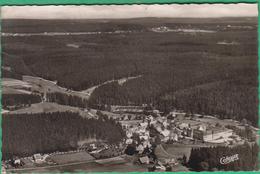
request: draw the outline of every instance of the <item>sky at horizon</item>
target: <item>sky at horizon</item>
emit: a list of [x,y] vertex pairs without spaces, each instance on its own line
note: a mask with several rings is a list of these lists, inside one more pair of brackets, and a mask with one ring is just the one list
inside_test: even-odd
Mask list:
[[74,5],[64,6],[7,6],[1,7],[1,15],[2,19],[92,19],[123,18],[153,17],[194,17],[198,18],[225,17],[251,17],[258,16],[258,11],[257,4],[245,4],[242,3],[238,4],[187,4],[181,5],[177,4],[165,5],[108,5],[78,6]]

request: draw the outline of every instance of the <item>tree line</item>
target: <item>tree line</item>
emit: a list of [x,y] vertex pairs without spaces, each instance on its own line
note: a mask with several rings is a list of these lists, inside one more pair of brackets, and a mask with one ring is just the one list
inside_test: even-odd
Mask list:
[[4,109],[21,108],[19,107],[29,106],[34,103],[40,103],[41,101],[41,96],[36,94],[2,94],[2,105]]
[[83,97],[79,97],[74,95],[70,95],[63,93],[57,92],[53,92],[51,93],[47,93],[46,96],[46,100],[49,102],[53,102],[63,105],[67,105],[76,107],[85,108],[86,108],[88,104],[87,100],[82,98]]

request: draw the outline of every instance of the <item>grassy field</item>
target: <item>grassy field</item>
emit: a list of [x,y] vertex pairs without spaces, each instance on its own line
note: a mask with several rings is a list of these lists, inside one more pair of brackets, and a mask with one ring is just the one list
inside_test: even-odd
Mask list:
[[48,173],[59,173],[68,172],[72,173],[77,172],[134,172],[132,171],[139,172],[146,172],[147,170],[145,167],[134,165],[131,163],[130,162],[117,164],[109,165],[99,164],[95,162],[88,162],[84,163],[71,165],[67,165],[60,167],[43,168],[36,168],[32,170],[29,170],[15,171],[15,173],[37,173],[41,172]]
[[8,87],[18,87],[16,88],[23,87],[29,88],[32,86],[28,83],[20,80],[8,78],[2,78],[2,85]]
[[74,107],[62,105],[57,104],[57,103],[44,102],[42,103],[32,104],[30,107],[24,108],[9,112],[9,114],[22,114],[29,113],[27,114],[34,113],[42,113],[61,112],[66,112],[66,111],[78,113],[83,117],[85,118],[89,118],[93,116],[89,115],[87,111],[84,111],[76,107]]
[[68,95],[73,95],[84,98],[89,98],[89,95],[83,92],[76,91],[70,90],[67,89],[56,84],[56,82],[44,79],[39,77],[27,76],[23,76],[23,81],[26,83],[31,84],[32,90],[38,91],[44,93],[49,92],[47,93],[57,92],[64,93]]
[[97,163],[101,164],[110,165],[122,163],[126,163],[126,160],[120,156],[116,157],[114,157],[106,159],[104,159],[96,160]]
[[50,156],[50,159],[54,161],[55,163],[60,164],[65,164],[81,162],[88,161],[93,161],[94,159],[93,157],[86,152],[84,151],[80,152],[72,153],[67,153],[55,155]]
[[167,153],[168,153],[173,156],[177,159],[177,158],[181,158],[185,155],[187,157],[187,161],[189,159],[191,150],[192,148],[188,146],[180,144],[164,144],[163,147]]
[[5,94],[31,94],[31,91],[28,89],[32,87],[31,84],[20,80],[9,78],[2,78],[2,93]]

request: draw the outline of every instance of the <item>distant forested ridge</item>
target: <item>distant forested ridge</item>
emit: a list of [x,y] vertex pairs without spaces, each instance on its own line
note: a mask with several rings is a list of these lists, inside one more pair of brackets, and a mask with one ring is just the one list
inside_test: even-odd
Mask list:
[[23,114],[10,114],[2,116],[2,133],[3,137],[2,141],[3,145],[2,150],[3,159],[9,159],[15,156],[28,156],[37,153],[47,153],[57,151],[65,151],[78,148],[78,141],[87,139],[88,138],[94,138],[106,141],[112,144],[119,143],[125,135],[124,131],[122,129],[120,124],[111,119],[104,117],[97,119],[87,119],[83,118],[76,113],[66,112],[56,112],[54,113]]
[[[218,170],[231,171],[257,171],[259,168],[258,155],[259,149],[257,144],[250,144],[246,143],[243,145],[241,145],[233,147],[224,147],[218,146],[220,147],[202,148],[192,149],[191,154],[189,160],[187,164],[188,167],[195,171],[214,171]],[[238,157],[239,158],[226,164],[222,164],[220,163],[220,159],[226,157],[231,157],[237,154]]]
[[[143,19],[115,20],[108,20],[108,22],[83,20],[75,21],[59,21],[47,20],[43,21],[27,20],[3,20],[2,27],[3,32],[17,32],[34,33],[55,32],[79,32],[83,30],[87,32],[100,32],[96,34],[68,36],[39,36],[28,39],[21,37],[2,37],[3,61],[3,65],[9,67],[17,74],[24,74],[37,76],[52,80],[57,80],[60,85],[77,90],[83,90],[108,80],[124,77],[150,73],[155,72],[163,79],[167,77],[164,68],[171,71],[166,71],[169,77],[175,72],[170,72],[178,67],[177,71],[191,71],[196,77],[200,70],[202,77],[204,71],[211,69],[210,73],[220,72],[221,66],[227,65],[223,67],[227,72],[232,73],[234,69],[239,70],[244,62],[245,67],[249,68],[248,63],[257,61],[257,18],[246,18],[218,19],[214,21],[206,19],[186,19],[178,22],[174,19],[160,19],[152,18],[148,19],[142,18]],[[215,31],[215,33],[196,33],[166,32],[156,33],[150,29],[163,26],[173,29],[201,29]],[[109,31],[111,32],[122,31],[131,31],[128,33],[119,34],[113,33],[109,34],[101,33]],[[227,25],[242,26],[241,28],[227,28]],[[79,46],[77,49],[67,45],[72,43]],[[237,43],[228,45],[218,44],[220,42]],[[51,25],[55,21],[55,28]],[[242,28],[249,25],[249,29]],[[213,63],[215,67],[210,67]]]

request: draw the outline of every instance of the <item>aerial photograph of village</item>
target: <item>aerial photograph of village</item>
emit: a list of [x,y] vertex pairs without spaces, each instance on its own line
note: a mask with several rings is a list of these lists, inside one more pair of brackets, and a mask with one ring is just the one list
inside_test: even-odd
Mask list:
[[193,4],[185,5],[172,4],[166,5],[44,6],[1,6],[1,45],[2,105],[1,109],[2,119],[2,173],[42,173],[85,172],[142,172],[227,171],[259,171],[258,154],[259,150],[258,123],[258,49],[257,39],[258,21],[257,4]]

